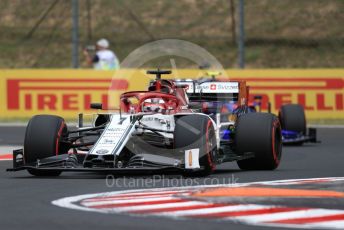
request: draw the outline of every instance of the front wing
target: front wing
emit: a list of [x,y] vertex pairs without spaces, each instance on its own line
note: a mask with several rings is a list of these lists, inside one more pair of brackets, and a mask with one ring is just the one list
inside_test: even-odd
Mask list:
[[107,174],[120,175],[131,175],[154,174],[163,174],[176,173],[180,174],[185,173],[200,172],[204,170],[202,166],[199,168],[191,169],[187,169],[183,167],[177,166],[171,166],[165,165],[150,167],[145,166],[126,168],[121,168],[99,167],[88,168],[83,166],[82,162],[85,156],[79,155],[74,163],[72,164],[68,160],[70,154],[65,154],[54,157],[50,157],[45,159],[41,164],[30,165],[26,165],[23,160],[23,149],[13,150],[13,168],[6,169],[9,171],[18,171],[30,169],[30,170],[40,172],[90,172]]
[[317,140],[317,133],[315,128],[308,128],[308,134],[305,135],[301,133],[293,131],[283,130],[282,131],[282,140],[283,144],[300,144],[308,142],[311,143],[317,143],[321,142]]

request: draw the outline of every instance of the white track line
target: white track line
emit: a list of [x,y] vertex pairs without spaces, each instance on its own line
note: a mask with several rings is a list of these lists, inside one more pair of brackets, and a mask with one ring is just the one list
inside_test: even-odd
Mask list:
[[234,217],[229,217],[238,220],[253,222],[274,222],[284,220],[298,219],[303,218],[318,217],[322,217],[328,215],[343,214],[344,212],[344,211],[340,210],[336,210],[316,209],[311,209],[307,210],[302,210],[285,212],[277,213],[271,213],[255,215],[250,216]]
[[[166,208],[185,207],[190,207],[194,206],[196,207],[199,205],[205,205],[210,204],[205,202],[191,201],[186,201],[184,202],[168,203],[164,204],[144,205],[133,206],[116,208],[114,209],[118,209],[124,212],[124,211],[128,212],[143,211],[147,211],[147,212],[156,210],[157,209]],[[144,212],[141,214],[145,214]],[[160,215],[160,214],[161,213],[157,214]]]
[[143,200],[144,199],[150,201],[150,199],[160,198],[169,197],[173,197],[170,195],[151,195],[149,196],[132,197],[120,198],[103,198],[86,200],[82,201],[82,204],[95,204],[105,202],[112,202],[123,201],[123,203],[134,202],[142,202],[139,200]]
[[188,216],[206,214],[211,214],[224,212],[237,211],[247,211],[251,210],[267,208],[267,209],[272,207],[274,206],[254,205],[249,204],[245,205],[230,205],[222,207],[216,207],[204,208],[189,210],[179,211],[163,212],[158,215],[171,216]]
[[301,226],[305,226],[310,227],[325,228],[333,228],[344,229],[344,220],[337,221],[339,220],[333,221],[330,220],[328,221],[314,223],[310,223],[312,224],[308,223]]
[[5,145],[0,145],[0,155],[12,153],[13,150],[19,149],[23,148],[21,146],[17,146]]
[[119,200],[99,201],[89,202],[82,203],[82,205],[89,207],[95,206],[106,205],[111,205],[131,203],[142,202],[147,202],[162,201],[173,200],[177,198],[175,198],[170,196],[166,196],[166,197],[146,198],[140,199]]
[[186,190],[183,190],[179,191],[168,191],[160,192],[142,193],[137,193],[121,194],[113,196],[106,196],[96,197],[85,200],[84,201],[84,202],[95,201],[100,201],[105,200],[103,201],[110,200],[129,199],[143,198],[154,197],[168,196],[180,194],[185,194]]
[[[150,195],[144,196],[144,195],[137,197],[136,196],[130,197],[126,197],[124,198],[120,197],[102,198],[95,198],[84,200],[83,203],[90,203],[94,202],[109,201],[124,200],[128,200],[143,199],[149,198],[166,197],[170,197],[176,194],[181,195],[183,194],[177,193],[172,193],[174,194],[160,195]],[[183,193],[186,194],[188,193]]]

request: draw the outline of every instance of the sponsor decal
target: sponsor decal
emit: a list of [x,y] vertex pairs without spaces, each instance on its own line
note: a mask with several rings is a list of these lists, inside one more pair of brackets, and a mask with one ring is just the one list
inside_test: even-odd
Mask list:
[[200,92],[205,93],[238,93],[239,91],[238,82],[207,82],[196,85],[196,89],[195,91],[196,93]]
[[192,167],[192,151],[190,150],[188,154],[189,154],[189,161],[188,166],[191,167]]
[[108,139],[104,138],[103,141],[104,144],[110,144],[114,143],[114,140],[110,139]]
[[100,149],[95,152],[100,155],[101,155],[105,154],[109,152],[109,150],[105,149]]
[[11,79],[7,80],[7,110],[18,110],[22,108],[26,110],[39,110],[37,111],[48,110],[55,111],[59,109],[66,110],[89,110],[89,105],[95,98],[95,94],[99,96],[105,108],[108,106],[108,98],[107,91],[110,89],[122,91],[128,89],[128,84],[127,80],[121,79],[116,79],[112,80],[106,79],[80,79],[76,80],[70,79],[55,79]]
[[118,153],[121,151],[117,150],[126,143],[125,139],[129,138],[130,135],[125,136],[125,134],[129,127],[130,121],[130,119],[125,119],[129,117],[127,116],[113,115],[110,122],[103,132],[102,134],[96,143],[90,151],[90,154],[106,154],[102,152],[107,151],[106,153],[113,153],[118,151]]
[[[47,113],[56,114],[68,118],[74,118],[78,112],[89,112],[89,106],[91,102],[101,102],[105,108],[117,108],[119,104],[119,97],[122,92],[134,90],[146,90],[150,79],[144,75],[144,71],[138,71],[134,78],[127,79],[125,75],[112,79],[109,73],[90,70],[85,71],[65,70],[27,70],[23,71],[13,70],[0,71],[0,118],[23,117],[27,118],[37,114]],[[297,103],[305,107],[307,119],[335,119],[344,118],[344,69],[295,70],[291,69],[282,69],[280,70],[227,70],[227,74],[232,81],[240,81],[245,80],[250,87],[250,102],[257,95],[262,95],[262,109],[267,111],[269,101],[273,113],[277,113],[282,104]],[[178,84],[188,84],[188,93],[201,90],[205,93],[213,93],[238,92],[238,88],[234,82],[208,82],[202,84],[202,88],[198,85],[195,89],[190,79],[201,77],[199,70],[179,70],[177,78],[186,79]]]
[[250,87],[250,101],[254,101],[254,96],[258,95],[262,95],[262,109],[266,110],[268,106],[268,102],[271,102],[273,112],[277,112],[280,107],[284,104],[295,103],[302,105],[306,112],[307,118],[322,118],[320,117],[335,118],[344,117],[342,116],[344,109],[344,81],[343,77],[333,77],[311,78],[292,77],[288,78],[282,77],[281,78],[275,77],[266,77],[262,78],[243,78]]
[[195,149],[185,150],[185,168],[187,169],[191,169],[200,168],[199,159],[199,148]]

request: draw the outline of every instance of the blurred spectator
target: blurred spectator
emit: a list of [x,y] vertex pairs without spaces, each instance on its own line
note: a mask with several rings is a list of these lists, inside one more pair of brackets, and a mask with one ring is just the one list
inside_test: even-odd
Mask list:
[[89,49],[84,49],[84,55],[86,59],[88,65],[91,66],[93,65],[94,69],[101,70],[114,70],[119,69],[119,61],[117,57],[114,52],[109,49],[109,43],[107,39],[101,38],[103,39],[98,40],[96,44],[96,53],[92,56]]

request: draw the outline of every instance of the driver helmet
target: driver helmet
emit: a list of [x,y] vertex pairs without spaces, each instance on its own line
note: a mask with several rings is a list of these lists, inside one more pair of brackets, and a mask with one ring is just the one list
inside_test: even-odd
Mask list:
[[[166,80],[161,80],[161,92],[170,94],[173,93],[172,84],[170,81]],[[154,91],[158,90],[156,88],[156,84],[157,82],[155,81],[153,82],[152,82],[148,89],[148,91]]]
[[157,98],[153,98],[151,99],[146,99],[144,103],[142,109],[143,112],[153,112],[160,113],[164,111],[165,109],[163,105],[164,101],[161,99]]

